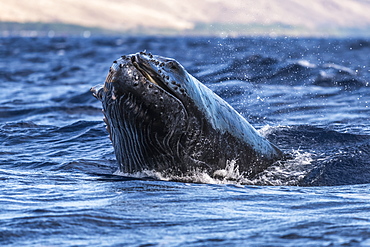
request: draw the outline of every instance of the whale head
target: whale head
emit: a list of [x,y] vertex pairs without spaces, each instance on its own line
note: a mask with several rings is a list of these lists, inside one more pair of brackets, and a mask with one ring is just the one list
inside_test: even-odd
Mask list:
[[225,166],[228,160],[238,159],[243,171],[251,175],[255,174],[265,168],[281,156],[281,151],[265,139],[241,116],[228,104],[187,72],[183,66],[173,59],[142,52],[125,56],[114,61],[106,78],[104,85],[92,88],[93,95],[102,102],[107,127],[121,171],[129,173],[147,170],[163,171],[173,174],[182,174],[195,169],[200,169],[212,172]]

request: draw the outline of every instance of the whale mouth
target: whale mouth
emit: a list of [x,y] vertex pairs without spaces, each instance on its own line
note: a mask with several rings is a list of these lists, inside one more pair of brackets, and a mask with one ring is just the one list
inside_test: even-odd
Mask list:
[[173,96],[178,99],[178,98],[168,85],[168,84],[169,83],[164,81],[162,76],[155,70],[153,69],[151,64],[145,59],[140,56],[140,54],[136,54],[131,57],[131,61],[132,63],[135,67],[146,79],[148,81],[153,84],[154,84]]

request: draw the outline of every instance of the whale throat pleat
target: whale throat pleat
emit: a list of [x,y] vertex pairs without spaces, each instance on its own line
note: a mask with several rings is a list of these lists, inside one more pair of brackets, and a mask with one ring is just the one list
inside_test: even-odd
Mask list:
[[174,158],[179,156],[178,151],[179,139],[174,137],[174,130],[169,130],[164,137],[157,134],[161,131],[157,126],[153,125],[153,120],[143,106],[141,102],[138,102],[132,94],[128,93],[106,106],[109,108],[106,112],[111,113],[109,126],[112,133],[112,141],[115,151],[116,157],[120,165],[120,171],[127,173],[137,172],[148,169],[160,170],[170,163],[176,162]]

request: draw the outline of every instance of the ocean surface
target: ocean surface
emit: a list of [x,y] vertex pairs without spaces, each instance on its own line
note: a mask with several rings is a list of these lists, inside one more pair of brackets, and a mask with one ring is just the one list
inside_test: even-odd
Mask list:
[[[0,38],[0,246],[370,246],[370,40],[360,39],[250,38],[119,37],[57,38]],[[237,170],[237,161],[230,161],[227,179],[214,179],[205,174],[196,174],[192,177],[163,178],[159,176],[148,178],[140,174],[131,175],[118,173],[114,152],[106,131],[100,104],[89,91],[92,86],[103,82],[113,61],[123,55],[144,51],[175,58],[193,75],[227,101],[264,135],[292,157],[288,162],[278,162],[252,180],[245,179]]]

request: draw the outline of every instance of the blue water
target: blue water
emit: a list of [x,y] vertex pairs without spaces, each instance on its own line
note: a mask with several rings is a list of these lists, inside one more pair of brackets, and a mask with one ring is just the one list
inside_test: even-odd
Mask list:
[[[0,246],[295,246],[370,246],[370,106],[370,41],[355,39],[232,38],[192,38],[125,37],[121,38],[4,38],[0,39],[0,231]],[[121,55],[134,53],[142,50],[175,58],[192,74],[226,100],[264,135],[292,157],[288,162],[277,163],[252,180],[242,178],[236,169],[231,169],[229,179],[217,180],[202,174],[192,177],[155,179],[116,173],[117,168],[114,153],[102,120],[101,105],[89,92],[90,87],[103,82],[112,62]]]

